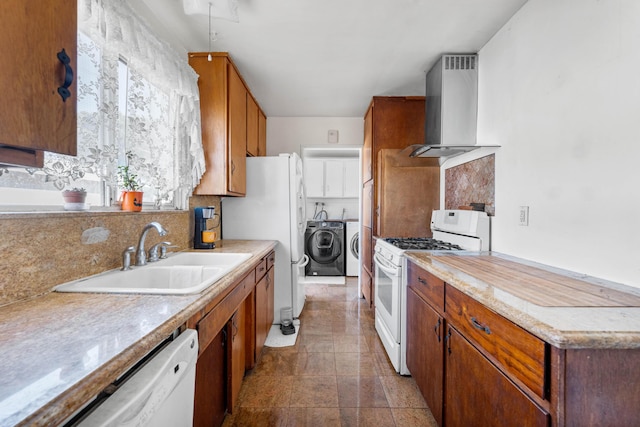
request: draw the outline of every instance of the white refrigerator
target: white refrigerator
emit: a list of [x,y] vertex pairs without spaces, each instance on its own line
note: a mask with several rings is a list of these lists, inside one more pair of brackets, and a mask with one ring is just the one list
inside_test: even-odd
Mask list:
[[246,197],[226,197],[222,199],[222,238],[230,239],[277,240],[274,278],[275,282],[274,295],[274,323],[280,323],[280,308],[291,307],[296,318],[301,314],[305,300],[304,282],[300,279],[304,278],[304,267],[308,261],[304,251],[304,236],[306,224],[302,161],[297,153],[266,157],[250,157],[246,159]]

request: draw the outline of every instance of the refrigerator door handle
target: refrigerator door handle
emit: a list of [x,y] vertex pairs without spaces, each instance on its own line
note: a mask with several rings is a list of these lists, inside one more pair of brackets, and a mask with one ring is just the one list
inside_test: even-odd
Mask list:
[[305,267],[309,262],[310,260],[308,255],[306,254],[304,254],[302,258],[296,263],[299,268]]

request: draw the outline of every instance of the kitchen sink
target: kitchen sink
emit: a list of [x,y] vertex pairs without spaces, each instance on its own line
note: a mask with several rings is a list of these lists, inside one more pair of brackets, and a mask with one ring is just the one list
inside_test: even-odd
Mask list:
[[167,258],[154,263],[124,271],[118,270],[112,270],[56,286],[53,290],[60,292],[128,293],[155,294],[170,294],[179,295],[199,293],[206,289],[243,262],[250,258],[252,254],[240,253],[200,253],[185,252],[173,254]]

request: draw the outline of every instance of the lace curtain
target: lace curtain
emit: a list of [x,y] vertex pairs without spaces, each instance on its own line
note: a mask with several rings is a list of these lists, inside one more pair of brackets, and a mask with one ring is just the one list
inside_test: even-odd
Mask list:
[[102,205],[110,205],[117,196],[116,170],[118,165],[124,165],[129,154],[129,164],[144,185],[145,202],[151,201],[157,206],[172,205],[180,209],[187,209],[188,197],[204,173],[204,157],[200,135],[200,118],[197,76],[188,64],[185,55],[178,54],[156,36],[124,0],[78,0],[78,70],[76,84],[78,95],[78,156],[74,157],[45,152],[45,164],[42,170],[0,168],[0,187],[31,188],[39,191],[83,186],[91,193],[102,194]]

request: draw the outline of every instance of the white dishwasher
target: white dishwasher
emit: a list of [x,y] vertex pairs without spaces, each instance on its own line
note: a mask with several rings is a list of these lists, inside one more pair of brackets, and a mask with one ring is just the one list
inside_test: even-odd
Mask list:
[[187,329],[153,356],[150,360],[134,373],[109,397],[96,407],[77,425],[85,427],[104,427],[111,426],[126,427],[130,426],[169,427],[192,426],[193,417],[195,379],[195,370],[198,351],[198,342],[196,330]]

